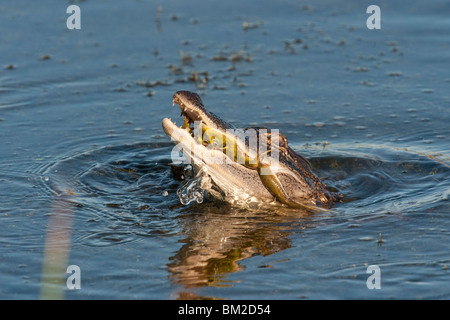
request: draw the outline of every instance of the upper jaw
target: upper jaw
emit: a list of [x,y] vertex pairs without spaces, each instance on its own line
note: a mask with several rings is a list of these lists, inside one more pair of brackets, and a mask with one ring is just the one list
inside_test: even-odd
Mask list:
[[198,94],[187,91],[177,91],[173,96],[173,105],[178,104],[181,111],[181,115],[187,118],[192,123],[196,121],[201,121],[205,126],[210,127],[216,129],[220,129],[225,130],[231,126],[212,113],[206,110],[203,104],[202,100]]
[[207,112],[204,108],[201,98],[196,94],[191,92],[185,91],[179,91],[174,94],[173,99],[173,105],[178,104],[180,108],[182,115],[188,117],[192,121],[202,121],[205,116]]

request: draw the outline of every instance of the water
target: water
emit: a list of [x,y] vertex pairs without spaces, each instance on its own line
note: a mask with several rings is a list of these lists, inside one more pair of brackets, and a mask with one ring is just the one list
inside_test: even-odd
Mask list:
[[[450,299],[449,256],[450,169],[449,118],[450,7],[444,0],[430,4],[381,1],[382,30],[367,30],[365,8],[373,3],[317,1],[307,4],[294,1],[269,2],[257,6],[237,1],[209,3],[194,1],[187,7],[179,1],[80,2],[83,29],[70,31],[66,27],[68,3],[24,1],[0,5],[0,225],[0,298],[135,299],[219,298],[232,299],[373,299]],[[181,204],[177,192],[185,180],[171,163],[172,145],[161,129],[161,118],[170,117],[181,123],[178,109],[170,105],[173,92],[183,89],[199,92],[208,108],[236,126],[265,125],[285,133],[293,149],[310,159],[315,171],[327,184],[343,193],[344,199],[329,212],[313,214],[295,211],[233,206],[205,197],[202,203]],[[68,265],[79,265],[81,272],[81,290],[65,290]],[[381,272],[381,290],[369,290],[366,285],[368,265],[379,265]]]
[[[205,196],[206,192],[209,188],[203,182],[204,180],[208,180],[207,184],[210,184],[210,177],[204,173],[204,169],[200,169],[193,178],[183,179],[185,180],[181,185],[177,191],[177,194],[180,200],[183,205],[188,205],[194,202],[201,203],[204,201]],[[186,171],[185,166],[180,166]]]

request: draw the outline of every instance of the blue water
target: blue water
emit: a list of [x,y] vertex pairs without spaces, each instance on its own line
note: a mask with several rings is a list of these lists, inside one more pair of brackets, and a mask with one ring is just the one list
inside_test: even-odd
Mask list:
[[[25,1],[0,4],[0,281],[0,299],[64,298],[69,299],[164,299],[193,298],[256,299],[449,299],[450,165],[450,73],[450,6],[446,1],[422,2],[381,1],[381,30],[369,30],[366,26],[368,2],[354,1],[300,3],[296,1],[223,2],[181,1],[97,1],[75,2],[81,9],[81,30],[66,29],[66,9],[72,2]],[[178,109],[172,106],[172,94],[181,89],[199,92],[207,108],[238,127],[258,124],[281,130],[295,150],[309,159],[322,180],[345,196],[330,212],[311,214],[289,210],[278,211],[235,207],[209,198],[201,204],[181,205],[176,192],[182,182],[174,172],[170,156],[173,146],[160,127],[162,118],[169,117],[181,123]],[[77,264],[81,270],[81,290],[66,289],[66,267]],[[367,289],[369,265],[379,265],[381,289]]]

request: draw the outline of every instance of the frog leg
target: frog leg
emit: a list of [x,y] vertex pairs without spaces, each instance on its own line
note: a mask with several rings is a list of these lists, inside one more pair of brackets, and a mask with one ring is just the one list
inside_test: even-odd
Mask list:
[[297,208],[304,209],[310,211],[312,210],[316,212],[317,208],[300,203],[295,201],[288,196],[282,184],[276,175],[272,171],[269,164],[265,164],[260,162],[258,164],[257,171],[262,182],[267,189],[271,193],[276,197],[278,201],[292,208]]

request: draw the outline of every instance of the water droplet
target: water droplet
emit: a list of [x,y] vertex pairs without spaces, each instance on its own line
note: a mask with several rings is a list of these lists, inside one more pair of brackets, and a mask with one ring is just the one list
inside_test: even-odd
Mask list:
[[48,182],[49,181],[49,177],[47,176],[45,176],[44,179],[45,182]]
[[188,205],[194,201],[198,203],[202,203],[204,199],[205,192],[202,188],[202,181],[205,176],[204,170],[200,170],[195,177],[191,179],[187,179],[180,187],[177,191],[177,194],[180,200],[183,205]]
[[168,191],[163,191],[162,196],[167,197],[169,195]]

